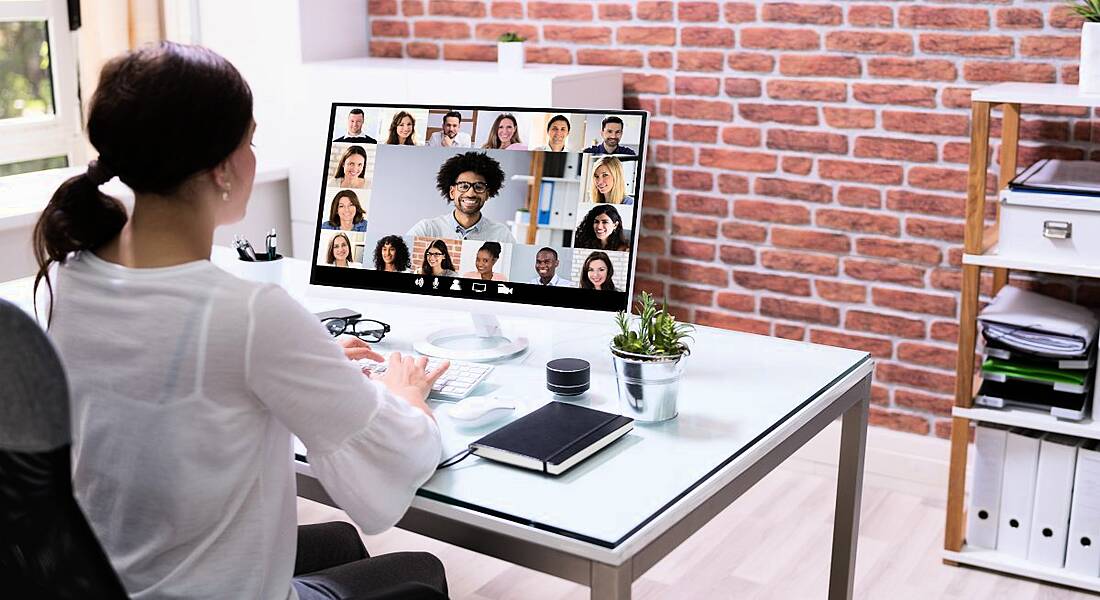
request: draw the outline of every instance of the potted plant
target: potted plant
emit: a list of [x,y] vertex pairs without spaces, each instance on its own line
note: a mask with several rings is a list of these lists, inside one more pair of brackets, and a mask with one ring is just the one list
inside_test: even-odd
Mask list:
[[497,56],[498,67],[502,69],[516,70],[524,68],[525,60],[525,52],[523,42],[527,39],[514,32],[507,32],[498,37],[498,58]]
[[1082,28],[1081,51],[1079,74],[1079,92],[1083,95],[1100,95],[1100,0],[1078,0],[1070,3],[1071,9],[1084,19]]
[[640,299],[638,315],[634,318],[621,311],[615,318],[620,331],[612,340],[610,345],[618,386],[618,391],[623,414],[640,421],[658,422],[674,418],[677,413],[678,384],[683,370],[682,359],[690,353],[689,341],[693,326],[677,322],[674,316],[669,313],[666,305],[659,306],[651,294],[643,292]]

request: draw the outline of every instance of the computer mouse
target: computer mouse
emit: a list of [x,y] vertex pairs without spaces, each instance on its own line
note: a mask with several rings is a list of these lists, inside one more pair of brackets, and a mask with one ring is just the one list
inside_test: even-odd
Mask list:
[[470,396],[450,406],[448,412],[449,416],[458,424],[467,425],[483,424],[501,417],[512,414],[517,406],[510,400],[496,396]]

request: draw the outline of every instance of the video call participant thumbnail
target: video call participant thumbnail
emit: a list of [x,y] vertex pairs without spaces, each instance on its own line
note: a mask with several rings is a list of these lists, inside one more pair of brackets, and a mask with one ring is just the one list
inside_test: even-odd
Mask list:
[[537,275],[527,283],[546,286],[567,287],[575,287],[573,282],[558,275],[557,270],[560,265],[558,252],[554,249],[549,247],[543,247],[536,254],[534,268]]
[[457,111],[450,111],[444,115],[442,129],[432,134],[425,145],[432,147],[461,147],[468,148],[472,146],[472,139],[470,134],[460,131],[462,114]]
[[327,220],[322,222],[321,228],[328,230],[337,230],[363,232],[367,231],[367,222],[364,211],[356,193],[350,190],[341,190],[334,197],[330,205],[329,216]]
[[332,141],[337,142],[376,144],[377,140],[365,134],[362,129],[365,121],[365,115],[363,110],[358,108],[353,108],[349,113],[347,121],[347,126],[345,134]]
[[391,122],[387,139],[386,144],[395,145],[417,145],[414,140],[415,128],[415,118],[408,112],[403,110],[396,113]]
[[393,235],[388,235],[378,240],[374,251],[373,258],[375,269],[379,271],[400,272],[408,272],[411,268],[411,255],[407,244],[401,236]]
[[366,150],[362,147],[353,145],[348,147],[341,156],[329,185],[334,187],[360,189],[366,187],[366,180],[364,175],[367,158]]
[[510,228],[483,215],[481,211],[486,202],[498,194],[504,182],[504,172],[497,161],[483,152],[472,151],[453,156],[443,163],[437,174],[436,186],[447,203],[454,203],[454,209],[437,217],[424,219],[418,222],[407,232],[407,236],[418,237],[453,238],[504,243],[517,243]]
[[475,263],[475,271],[464,273],[461,277],[479,279],[489,281],[506,281],[506,277],[503,274],[492,271],[500,258],[501,250],[501,244],[494,241],[486,241],[477,251]]
[[492,125],[487,142],[481,147],[485,149],[528,150],[527,146],[522,141],[518,129],[518,122],[514,115],[508,113],[504,113],[497,116]]
[[426,247],[421,263],[421,267],[417,270],[417,274],[432,276],[446,276],[453,277],[457,276],[456,268],[446,243],[441,239],[435,239]]
[[611,115],[602,120],[601,127],[601,131],[602,143],[596,144],[584,150],[583,153],[606,154],[635,155],[634,151],[627,147],[618,145],[622,137],[624,128],[623,120],[617,116]]
[[342,232],[333,236],[330,241],[328,247],[326,262],[329,266],[342,267],[361,268],[362,264],[353,261],[353,248],[349,236]]
[[547,125],[547,144],[534,149],[537,150],[555,152],[565,152],[566,141],[569,135],[571,126],[570,122],[565,115],[558,114],[551,118]]
[[618,211],[612,204],[600,204],[591,209],[577,228],[575,234],[574,247],[581,248],[589,248],[607,251],[622,251],[629,250],[629,243],[623,235],[622,219]]
[[593,167],[590,191],[590,197],[593,202],[600,203],[631,205],[634,203],[634,198],[626,194],[626,184],[622,162],[614,156],[604,156],[596,160]]
[[612,279],[614,275],[614,269],[610,258],[605,252],[597,251],[591,253],[585,260],[581,270],[580,289],[593,289],[605,291],[618,291]]

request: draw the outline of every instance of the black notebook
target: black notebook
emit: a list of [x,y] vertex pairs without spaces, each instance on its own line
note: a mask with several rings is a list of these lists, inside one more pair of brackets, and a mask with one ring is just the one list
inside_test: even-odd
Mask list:
[[539,409],[518,419],[470,444],[470,451],[477,456],[555,475],[561,474],[629,432],[633,427],[633,419],[572,404],[553,401]]

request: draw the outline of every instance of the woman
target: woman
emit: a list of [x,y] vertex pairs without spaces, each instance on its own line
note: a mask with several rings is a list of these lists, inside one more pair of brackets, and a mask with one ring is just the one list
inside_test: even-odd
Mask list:
[[367,157],[364,147],[352,145],[348,147],[339,159],[337,168],[330,183],[331,187],[360,189],[366,187],[366,181],[364,174]]
[[344,267],[361,268],[363,264],[352,261],[352,245],[348,236],[345,233],[341,232],[333,236],[329,243],[327,255],[327,264],[336,267]]
[[[316,536],[313,527],[296,531],[292,433],[306,445],[313,474],[365,532],[380,532],[395,523],[407,509],[416,489],[434,473],[441,451],[438,429],[424,400],[441,371],[424,374],[426,361],[391,355],[385,377],[369,381],[351,359],[384,358],[353,337],[337,344],[315,318],[280,287],[239,280],[209,261],[215,227],[238,222],[244,215],[254,179],[252,96],[248,86],[233,65],[210,50],[166,42],[117,57],[104,66],[87,115],[87,132],[100,158],[56,190],[35,228],[36,285],[46,282],[50,331],[66,369],[71,394],[73,487],[81,507],[129,594],[140,597],[311,599],[330,598],[323,589],[365,589],[376,577],[355,532]],[[132,213],[98,188],[117,175],[135,194]],[[171,154],[149,153],[148,132],[157,131],[173,141]],[[417,564],[432,564],[436,588],[446,591],[440,564],[429,556]],[[312,574],[294,574],[295,564],[311,565]]]
[[594,203],[604,203],[630,205],[634,204],[634,199],[625,193],[625,181],[622,163],[619,159],[613,156],[603,156],[595,161],[592,172],[593,176],[590,188],[590,197]]
[[515,117],[509,113],[501,113],[493,122],[487,142],[481,147],[484,149],[496,149],[527,150],[527,146],[522,143],[518,130],[518,123]]
[[441,239],[436,239],[426,248],[422,259],[421,267],[417,270],[417,274],[433,276],[446,276],[455,277],[457,274],[446,243]]
[[417,145],[413,140],[415,129],[415,120],[411,114],[403,110],[395,114],[391,122],[389,129],[389,134],[386,143],[393,145]]
[[605,291],[617,291],[613,281],[614,269],[609,257],[605,252],[597,251],[591,253],[585,260],[581,270],[580,289],[593,289]]
[[493,270],[500,257],[502,248],[500,242],[490,241],[486,241],[479,249],[476,256],[475,265],[476,270],[471,272],[464,273],[462,277],[478,279],[489,281],[505,281],[506,277],[500,273],[494,273]]
[[375,269],[379,271],[400,272],[406,272],[411,269],[410,252],[403,238],[396,235],[388,235],[378,240],[374,252],[374,261]]
[[605,204],[598,204],[588,212],[581,224],[576,228],[574,247],[599,249],[606,251],[625,251],[629,249],[629,242],[623,237],[622,228],[622,220],[618,212],[613,205]]
[[551,118],[547,125],[547,145],[536,148],[536,150],[551,152],[561,152],[565,151],[566,141],[570,132],[571,125],[568,119],[565,115],[558,114]]
[[362,232],[367,231],[367,222],[364,211],[356,194],[350,190],[342,190],[335,195],[330,205],[329,219],[322,223],[322,229]]

